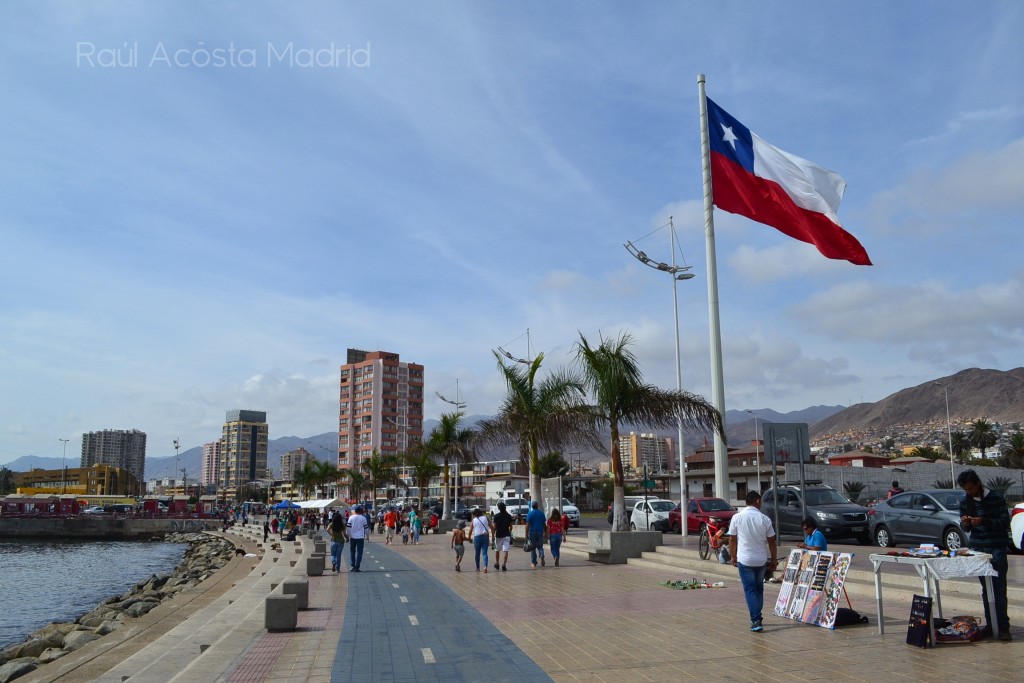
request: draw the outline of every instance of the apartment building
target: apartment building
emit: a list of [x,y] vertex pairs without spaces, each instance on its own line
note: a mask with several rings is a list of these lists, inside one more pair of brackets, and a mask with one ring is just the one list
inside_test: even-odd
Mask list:
[[222,441],[214,441],[202,445],[200,481],[203,486],[218,485],[219,481]]
[[294,475],[295,471],[304,467],[306,463],[312,462],[317,459],[308,451],[303,447],[298,448],[284,453],[281,458],[281,480],[289,482],[294,480]]
[[348,349],[346,363],[340,367],[338,468],[342,470],[357,467],[376,450],[383,455],[396,455],[423,441],[423,399],[424,367],[419,364],[402,362],[397,353]]
[[105,430],[85,433],[82,437],[81,468],[89,468],[97,464],[108,465],[126,470],[135,478],[136,482],[144,482],[144,477],[147,434],[141,431],[134,429],[130,430]]
[[226,420],[222,430],[221,447],[220,486],[231,493],[252,482],[271,477],[267,470],[269,428],[266,419],[266,412],[250,410],[232,410],[226,412]]
[[623,466],[637,470],[641,470],[646,463],[649,472],[654,473],[673,470],[676,459],[673,446],[675,442],[670,438],[662,437],[655,434],[639,434],[631,432],[627,435],[619,435],[619,448]]

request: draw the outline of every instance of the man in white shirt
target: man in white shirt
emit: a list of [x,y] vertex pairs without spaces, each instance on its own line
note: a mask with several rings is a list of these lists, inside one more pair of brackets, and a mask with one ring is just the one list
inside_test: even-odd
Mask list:
[[360,567],[368,525],[367,518],[364,516],[362,506],[356,506],[353,513],[347,521],[350,549],[350,571],[355,572],[360,572]]
[[764,579],[767,568],[774,569],[777,563],[777,547],[774,529],[771,520],[760,511],[762,499],[758,491],[750,491],[746,497],[747,507],[732,517],[729,530],[729,548],[732,559],[731,564],[737,567],[744,591],[751,622],[751,632],[763,632],[762,613],[764,598]]

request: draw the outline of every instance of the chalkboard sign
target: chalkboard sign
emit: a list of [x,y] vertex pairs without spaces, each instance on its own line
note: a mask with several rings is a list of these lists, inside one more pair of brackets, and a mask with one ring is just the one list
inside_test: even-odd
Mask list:
[[931,628],[932,598],[914,594],[912,602],[906,642],[923,648],[931,645]]

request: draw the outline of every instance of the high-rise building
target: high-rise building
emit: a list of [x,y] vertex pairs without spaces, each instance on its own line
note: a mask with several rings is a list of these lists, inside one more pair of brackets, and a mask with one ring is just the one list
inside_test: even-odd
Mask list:
[[82,435],[81,467],[87,468],[97,464],[105,464],[124,469],[133,475],[138,482],[144,482],[144,476],[147,434],[141,431],[133,429],[131,430],[106,430],[86,433]]
[[293,481],[295,471],[302,468],[305,464],[317,460],[312,454],[303,447],[298,448],[284,453],[281,458],[281,474],[280,479],[284,481]]
[[203,486],[214,485],[219,484],[222,441],[215,441],[203,444],[201,454],[201,466],[200,481]]
[[620,435],[619,440],[620,457],[624,466],[640,471],[646,463],[649,473],[661,472],[668,469],[668,450],[665,438],[654,434],[638,434],[631,432],[627,435]]
[[251,482],[267,478],[268,425],[266,421],[266,412],[249,410],[232,410],[226,412],[226,421],[223,425],[221,443],[220,486],[228,491],[235,491]]
[[340,373],[338,468],[345,469],[356,467],[371,456],[375,448],[382,456],[402,453],[423,439],[423,394],[424,368],[420,364],[401,362],[398,354],[381,351],[369,352],[348,348],[347,363],[341,366]]

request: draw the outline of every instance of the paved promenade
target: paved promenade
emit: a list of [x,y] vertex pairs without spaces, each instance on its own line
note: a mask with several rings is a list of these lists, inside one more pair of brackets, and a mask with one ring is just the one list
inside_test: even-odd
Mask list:
[[[904,644],[909,605],[902,597],[886,600],[886,634],[877,635],[874,600],[854,595],[854,606],[873,623],[831,631],[770,616],[777,586],[766,588],[765,632],[751,634],[741,587],[735,577],[724,588],[678,592],[660,584],[700,574],[692,570],[627,565],[609,566],[590,563],[580,552],[564,551],[560,566],[531,570],[527,554],[513,548],[508,572],[475,572],[470,547],[461,574],[454,571],[448,536],[424,536],[420,545],[385,547],[379,535],[367,543],[361,572],[309,577],[311,609],[300,611],[297,631],[271,634],[263,629],[263,599],[277,582],[301,572],[312,541],[264,551],[254,529],[227,533],[228,537],[261,556],[235,560],[186,603],[164,605],[125,628],[19,680],[30,681],[256,681],[481,682],[586,681],[857,681],[946,679],[954,670],[990,681],[1019,681],[1024,667],[1024,629],[1015,625],[1012,644],[989,641],[923,650]],[[121,641],[90,651],[106,639]]]

